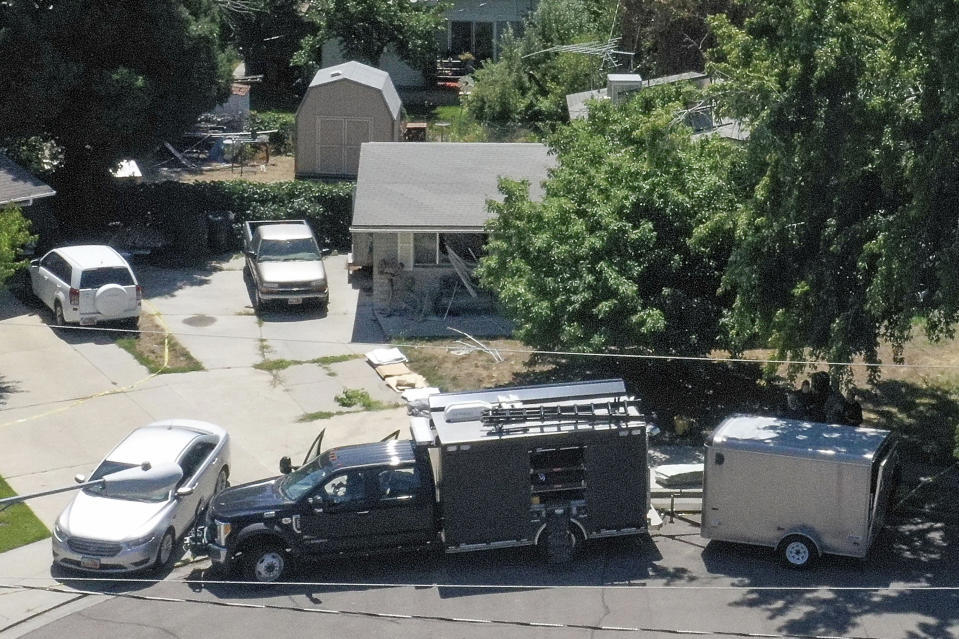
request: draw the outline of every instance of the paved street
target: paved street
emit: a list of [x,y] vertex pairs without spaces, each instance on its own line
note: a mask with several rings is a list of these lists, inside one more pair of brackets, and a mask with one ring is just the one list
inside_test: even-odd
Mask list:
[[[239,637],[259,634],[327,636],[544,637],[618,636],[673,637],[694,633],[709,636],[743,636],[952,637],[959,635],[959,566],[955,527],[904,522],[886,530],[868,563],[834,558],[804,574],[783,570],[767,550],[727,544],[705,544],[694,524],[676,519],[649,540],[617,540],[594,544],[569,568],[549,569],[532,551],[518,550],[445,556],[407,554],[303,564],[294,580],[318,583],[263,586],[195,581],[213,578],[204,561],[142,576],[149,581],[96,581],[50,568],[49,540],[0,555],[0,635],[39,637]],[[193,373],[153,376],[98,331],[55,333],[46,324],[46,313],[3,292],[0,308],[0,472],[21,494],[70,484],[75,473],[86,472],[132,427],[165,417],[194,417],[227,426],[233,439],[233,481],[237,483],[273,474],[280,455],[303,452],[320,428],[328,428],[324,446],[376,439],[408,423],[404,409],[351,414],[317,422],[298,422],[304,412],[338,409],[332,397],[344,388],[364,388],[383,401],[399,401],[362,359],[328,365],[302,364],[272,374],[252,367],[264,357],[303,361],[324,355],[362,354],[381,338],[362,293],[346,282],[344,258],[332,258],[329,269],[334,287],[329,311],[270,311],[261,320],[253,314],[238,259],[201,271],[141,268],[149,312],[155,312],[207,369]],[[49,527],[71,496],[57,495],[33,501],[32,508]]]

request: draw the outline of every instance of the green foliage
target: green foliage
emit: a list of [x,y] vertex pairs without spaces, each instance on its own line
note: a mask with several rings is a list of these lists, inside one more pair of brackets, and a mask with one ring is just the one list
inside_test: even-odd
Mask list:
[[529,19],[521,36],[507,33],[500,42],[500,57],[496,62],[486,61],[483,67],[474,73],[475,84],[465,104],[475,118],[483,122],[505,123],[534,122],[547,131],[555,123],[567,120],[565,96],[570,93],[591,89],[606,83],[600,59],[592,56],[569,53],[541,53],[545,49],[555,46],[608,38],[611,18],[617,3],[604,0],[543,0]]
[[717,296],[721,273],[732,244],[733,216],[742,195],[734,188],[741,155],[738,148],[718,138],[693,138],[677,113],[698,96],[692,90],[673,86],[645,90],[623,106],[599,103],[589,119],[576,122],[549,138],[559,163],[547,182],[543,202],[531,202],[526,184],[503,180],[500,186],[505,202],[487,204],[495,217],[489,227],[491,236],[478,272],[482,283],[496,292],[523,341],[539,348],[590,351],[631,347],[661,353],[702,354],[717,346],[724,300]]
[[[25,503],[19,503],[12,506],[0,513],[0,553],[49,537],[50,533]],[[0,499],[17,495],[1,476],[0,479]]]
[[37,238],[30,234],[30,223],[23,216],[19,206],[0,206],[0,286],[19,269],[25,267],[26,261],[20,258],[20,251],[27,243]]
[[[898,348],[909,334],[912,317],[929,313],[920,300],[933,283],[916,281],[930,270],[919,266],[927,260],[938,261],[935,251],[918,243],[912,227],[904,234],[894,233],[903,220],[897,220],[907,195],[901,175],[912,157],[909,145],[902,139],[903,123],[911,118],[915,80],[909,66],[896,59],[889,44],[904,36],[901,23],[884,0],[845,0],[837,1],[776,0],[749,3],[755,13],[740,29],[721,17],[711,21],[719,44],[711,53],[713,73],[728,80],[715,86],[715,95],[726,111],[749,122],[748,169],[753,192],[738,223],[737,243],[725,276],[725,288],[736,296],[729,331],[734,344],[744,346],[751,338],[769,339],[781,357],[804,359],[809,355],[844,362],[858,355],[875,362],[879,340],[888,339]],[[919,273],[903,273],[905,266],[919,269]]]
[[315,34],[304,39],[300,50],[294,58],[294,63],[314,70],[320,66],[322,45],[327,39],[338,38],[344,58],[377,66],[387,47],[392,48],[400,58],[416,69],[427,70],[435,58],[437,34],[445,24],[444,11],[450,6],[443,2],[394,2],[382,0],[317,0],[311,4],[309,15],[318,29]]
[[671,0],[667,2],[623,2],[621,34],[623,44],[636,53],[633,60],[637,73],[650,78],[690,71],[703,71],[705,63],[704,54],[714,43],[708,27],[707,17],[722,13],[735,24],[741,24],[746,9],[740,0]]
[[298,50],[302,39],[311,33],[313,26],[304,13],[302,0],[245,0],[252,10],[229,13],[227,28],[228,38],[242,56],[247,75],[262,75],[262,81],[256,84],[251,96],[255,108],[295,108],[302,96],[302,90],[305,86],[298,70],[291,65],[292,58]]
[[78,226],[96,211],[84,201],[109,178],[109,170],[122,158],[146,153],[165,140],[174,139],[194,122],[197,116],[227,96],[230,58],[223,52],[219,37],[219,9],[216,0],[89,0],[82,2],[76,0],[38,5],[28,2],[0,3],[0,117],[6,139],[40,138],[62,150],[62,162],[52,182],[61,196],[75,204],[71,215]]
[[350,245],[349,225],[351,220],[352,184],[303,181],[268,183],[256,183],[240,180],[230,181],[189,183],[169,182],[114,185],[111,191],[104,192],[103,203],[118,220],[137,220],[149,218],[161,231],[189,219],[201,219],[209,211],[233,211],[237,225],[249,220],[307,219],[322,245],[345,251]]
[[348,407],[360,406],[365,410],[380,410],[394,407],[395,405],[388,404],[372,398],[366,390],[360,389],[352,389],[346,388],[341,394],[334,396],[337,403],[344,407]]
[[295,113],[291,112],[269,111],[251,111],[247,127],[252,131],[276,131],[269,134],[269,140],[272,152],[282,154],[292,154],[294,150],[295,120]]

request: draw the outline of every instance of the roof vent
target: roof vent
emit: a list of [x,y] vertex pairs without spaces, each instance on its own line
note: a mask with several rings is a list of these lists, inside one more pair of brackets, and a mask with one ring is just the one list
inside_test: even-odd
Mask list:
[[444,410],[444,418],[447,423],[454,423],[474,421],[480,421],[483,411],[492,408],[489,403],[482,401],[472,401],[453,404],[447,406]]
[[343,74],[341,70],[334,70],[336,71],[332,71],[330,74],[331,77],[337,77]]

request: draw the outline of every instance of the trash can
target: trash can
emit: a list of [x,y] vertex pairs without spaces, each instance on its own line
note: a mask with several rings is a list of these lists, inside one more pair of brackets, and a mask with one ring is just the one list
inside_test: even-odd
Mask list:
[[218,253],[226,252],[234,249],[236,244],[233,226],[233,222],[235,217],[233,211],[215,211],[207,213],[208,238],[208,246],[211,251]]

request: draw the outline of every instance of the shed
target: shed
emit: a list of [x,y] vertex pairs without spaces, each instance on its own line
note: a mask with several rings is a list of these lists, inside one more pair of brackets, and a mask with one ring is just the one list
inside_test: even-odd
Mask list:
[[530,182],[530,197],[538,201],[543,195],[543,183],[555,161],[544,145],[536,143],[368,143],[362,147],[351,229],[354,265],[372,267],[374,302],[380,306],[390,306],[397,301],[395,292],[401,289],[414,293],[435,288],[441,280],[464,270],[456,266],[463,261],[475,262],[483,250],[486,223],[491,218],[486,201],[503,199],[498,190],[498,178],[503,177]]
[[401,140],[401,116],[402,104],[388,73],[354,61],[318,70],[296,112],[296,144],[295,167],[296,177],[322,177],[355,178],[358,170],[361,144],[372,141],[393,142]]

